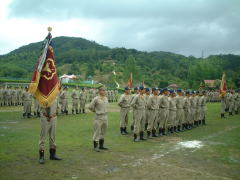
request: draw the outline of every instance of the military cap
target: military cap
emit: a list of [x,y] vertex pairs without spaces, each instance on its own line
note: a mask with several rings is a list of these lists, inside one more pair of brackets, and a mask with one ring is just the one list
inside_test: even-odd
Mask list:
[[174,94],[175,93],[174,90],[170,90],[170,92],[169,90],[170,94]]
[[182,92],[182,89],[177,89],[177,92]]
[[138,90],[138,87],[135,87],[134,90]]
[[196,91],[196,94],[199,94],[199,91]]
[[167,91],[169,90],[167,88],[163,88],[162,91],[162,92]]
[[191,94],[190,91],[186,91],[186,94]]
[[152,91],[156,91],[158,89],[156,88],[152,88]]
[[148,88],[146,88],[146,92],[149,92],[151,90]]
[[195,91],[192,91],[191,94],[195,94]]
[[128,87],[123,88],[126,90],[130,90],[130,88]]
[[100,92],[101,90],[105,91],[106,89],[106,87],[102,85],[102,87],[101,85],[98,89]]
[[144,88],[145,87],[141,86],[140,85],[139,90],[144,90]]

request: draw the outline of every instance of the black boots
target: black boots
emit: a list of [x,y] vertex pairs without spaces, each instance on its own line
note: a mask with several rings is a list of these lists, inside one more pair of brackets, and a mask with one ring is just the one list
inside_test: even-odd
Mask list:
[[72,114],[74,114],[74,110],[72,110]]
[[232,112],[229,112],[229,116],[233,116]]
[[76,114],[79,114],[78,110],[76,108],[75,112],[76,110]]
[[142,130],[140,133],[140,140],[146,140],[144,137],[144,132]]
[[147,138],[151,138],[152,136],[151,137],[151,132],[149,131],[147,131]]
[[98,145],[98,142],[94,141],[93,140],[94,147],[94,151],[99,152],[100,152]]
[[156,134],[156,130],[154,128],[152,131],[152,137],[158,137]]
[[49,153],[50,151],[50,160],[63,160],[57,156],[56,153],[56,149],[50,148]]
[[104,139],[100,139],[99,142],[99,149],[102,150],[108,150],[108,148],[104,147]]
[[44,158],[44,150],[39,150],[39,162],[40,164],[44,164],[45,163]]
[[31,118],[32,117],[31,113],[28,113],[27,116],[27,118]]
[[37,112],[37,117],[40,117],[40,112]]
[[120,127],[120,131],[122,135],[127,135],[128,134],[127,129],[126,127]]
[[85,113],[85,109],[84,110],[83,108],[82,113]]
[[134,130],[134,126],[132,124],[131,126],[131,131],[133,131]]
[[225,118],[224,113],[221,113],[221,118]]
[[147,130],[148,124],[149,123],[145,123],[145,130]]

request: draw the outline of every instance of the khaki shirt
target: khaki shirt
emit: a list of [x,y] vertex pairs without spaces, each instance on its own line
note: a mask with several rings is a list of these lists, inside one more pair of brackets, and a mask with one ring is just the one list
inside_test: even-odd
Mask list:
[[25,101],[31,101],[32,99],[32,95],[29,93],[25,91],[22,95],[22,100]]
[[175,101],[176,99],[176,108],[179,109],[183,109],[183,105],[184,101],[183,102],[184,97],[182,96],[176,96]]
[[145,109],[146,103],[146,101],[144,95],[137,94],[134,98],[131,103],[131,106],[135,109]]
[[99,95],[100,96],[96,96],[92,101],[89,106],[89,110],[91,110],[91,111],[96,113],[98,115],[103,115],[107,114],[108,101],[107,97],[102,97]]
[[169,108],[169,103],[168,96],[164,95],[159,99],[159,107],[162,108]]
[[172,111],[176,111],[177,110],[176,103],[176,98],[170,97],[169,98],[169,110]]
[[156,95],[152,95],[148,98],[147,103],[147,108],[150,110],[155,110],[159,109],[159,97],[157,95],[155,96]]
[[132,99],[131,95],[122,94],[119,100],[118,105],[122,108],[129,108],[131,104],[131,99]]
[[74,99],[78,99],[79,97],[78,91],[74,90],[72,93],[71,97]]

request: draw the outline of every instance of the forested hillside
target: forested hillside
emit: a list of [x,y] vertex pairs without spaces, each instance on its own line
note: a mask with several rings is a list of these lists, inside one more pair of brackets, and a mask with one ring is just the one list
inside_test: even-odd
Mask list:
[[[232,87],[236,87],[236,83],[240,76],[240,56],[234,55],[213,55],[203,59],[191,56],[187,57],[181,55],[168,52],[144,52],[133,49],[117,48],[112,49],[105,46],[100,45],[95,42],[81,38],[69,37],[57,37],[53,39],[58,71],[59,75],[66,74],[73,74],[78,75],[79,80],[85,80],[89,75],[93,76],[93,79],[113,87],[115,86],[114,80],[116,80],[123,86],[126,84],[131,72],[133,73],[134,86],[143,82],[149,86],[157,86],[164,87],[172,83],[175,83],[185,88],[197,88],[204,79],[220,79],[223,71],[227,73],[228,84]],[[0,56],[0,77],[7,77],[27,79],[31,79],[35,64],[41,52],[41,48],[42,42],[38,42],[23,46],[5,55]],[[116,76],[113,75],[113,69],[116,73]]]

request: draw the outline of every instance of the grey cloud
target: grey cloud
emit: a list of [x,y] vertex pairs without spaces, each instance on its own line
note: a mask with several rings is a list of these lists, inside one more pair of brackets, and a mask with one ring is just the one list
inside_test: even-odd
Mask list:
[[240,53],[239,47],[240,45],[239,34],[240,30],[240,15],[239,11],[240,7],[240,0],[170,0],[166,1],[156,0],[123,0],[119,1],[109,0],[70,0],[66,1],[54,0],[49,1],[45,0],[40,1],[36,0],[13,0],[10,6],[10,10],[9,17],[34,18],[61,20],[76,18],[92,19],[103,22],[105,25],[101,39],[97,40],[112,47],[121,46],[151,51],[156,50],[169,51],[179,53],[186,55],[191,55],[200,56],[202,50],[205,50],[207,54],[226,53]]

